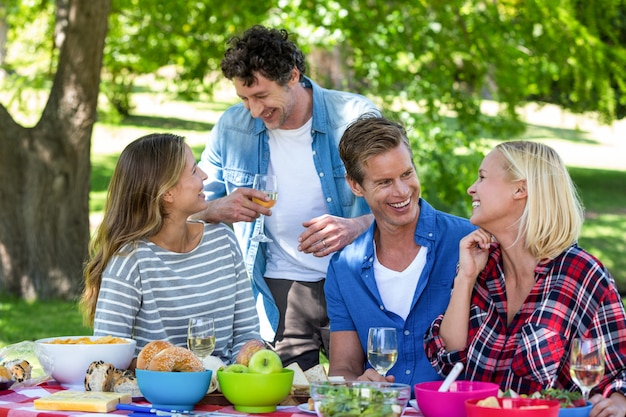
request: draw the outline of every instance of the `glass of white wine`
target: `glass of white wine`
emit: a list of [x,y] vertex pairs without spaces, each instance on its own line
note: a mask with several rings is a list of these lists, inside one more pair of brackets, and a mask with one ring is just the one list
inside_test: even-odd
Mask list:
[[[264,192],[269,197],[270,201],[265,201],[253,198],[252,201],[267,208],[272,208],[275,204],[278,196],[277,183],[277,179],[275,175],[256,174],[254,179],[253,188]],[[258,234],[252,237],[252,241],[259,242],[272,242],[272,240],[264,234],[264,216],[262,213],[259,218],[260,226]]]
[[202,360],[213,353],[216,341],[214,319],[211,317],[193,317],[189,319],[187,342],[188,347],[198,358]]
[[383,376],[386,376],[387,372],[393,367],[397,360],[398,353],[397,338],[397,332],[395,328],[377,327],[371,327],[368,332],[367,355],[368,361],[375,370]]
[[589,394],[592,388],[598,384],[604,375],[604,366],[605,348],[603,339],[600,337],[595,338],[577,338],[573,340],[570,361],[570,375],[575,383],[580,387],[585,401],[588,401]]

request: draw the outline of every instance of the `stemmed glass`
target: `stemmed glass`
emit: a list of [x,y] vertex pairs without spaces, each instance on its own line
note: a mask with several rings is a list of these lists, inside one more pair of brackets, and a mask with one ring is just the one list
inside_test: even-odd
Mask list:
[[[254,179],[253,188],[264,192],[269,197],[270,201],[264,201],[254,198],[253,197],[252,201],[267,208],[272,208],[275,204],[278,196],[277,183],[277,179],[275,175],[256,174]],[[259,232],[250,240],[257,242],[272,242],[272,240],[264,234],[264,216],[262,213],[259,218],[260,224]]]
[[393,367],[397,360],[398,352],[396,328],[373,327],[369,329],[368,335],[367,352],[368,361],[373,368],[383,376],[386,376],[387,372]]
[[216,339],[215,332],[214,319],[210,317],[193,317],[189,319],[188,328],[187,344],[189,349],[200,359],[202,360],[213,353],[215,346]]
[[585,401],[588,401],[589,394],[592,388],[598,384],[604,375],[604,364],[605,348],[603,339],[600,337],[595,338],[577,338],[573,340],[570,361],[570,374],[574,382],[580,387]]

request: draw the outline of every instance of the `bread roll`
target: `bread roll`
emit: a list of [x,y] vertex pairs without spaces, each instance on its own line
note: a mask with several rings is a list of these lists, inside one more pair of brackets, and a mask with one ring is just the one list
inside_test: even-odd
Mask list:
[[100,360],[101,361],[95,361],[90,364],[87,370],[84,382],[85,391],[110,392],[112,387],[114,374],[115,370],[115,366],[109,363],[106,363]]
[[12,381],[12,377],[10,371],[5,366],[1,365],[0,366],[0,382],[7,382]]
[[31,372],[32,368],[29,362],[25,360],[21,359],[15,359],[17,360],[8,361],[3,364],[5,368],[9,371],[10,375],[10,379],[16,382],[22,382],[27,380],[31,378]]
[[173,346],[170,342],[163,340],[158,340],[150,342],[143,347],[140,352],[137,358],[136,367],[138,369],[147,370],[153,358],[161,351],[165,349]]
[[160,351],[153,357],[148,366],[148,370],[157,371],[180,372],[201,372],[205,370],[203,363],[197,358],[193,352],[185,348],[177,346],[173,346]]
[[142,395],[140,390],[135,376],[133,372],[129,370],[121,370],[117,369],[115,373],[116,377],[114,379],[112,386],[112,391],[119,393],[129,393],[133,397],[141,397]]

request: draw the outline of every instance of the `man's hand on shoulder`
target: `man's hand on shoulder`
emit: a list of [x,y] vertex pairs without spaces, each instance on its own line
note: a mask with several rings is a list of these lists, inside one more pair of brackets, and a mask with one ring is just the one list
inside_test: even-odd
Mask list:
[[303,223],[305,230],[298,239],[299,243],[298,250],[319,257],[325,256],[340,250],[352,242],[358,236],[369,227],[373,220],[373,215],[369,214],[354,218],[344,218],[336,216],[326,215],[317,217]]

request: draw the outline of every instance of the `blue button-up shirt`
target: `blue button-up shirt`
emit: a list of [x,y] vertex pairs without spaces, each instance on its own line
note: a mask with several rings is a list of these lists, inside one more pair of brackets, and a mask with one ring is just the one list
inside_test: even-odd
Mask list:
[[432,321],[447,308],[459,258],[459,240],[476,228],[468,220],[435,210],[425,200],[420,199],[420,213],[414,237],[416,243],[428,249],[426,262],[420,277],[414,294],[406,294],[411,300],[411,308],[406,320],[385,308],[376,284],[373,265],[375,256],[373,242],[376,222],[350,245],[334,255],[330,263],[325,284],[325,291],[331,332],[340,331],[357,331],[364,354],[367,350],[368,327],[392,327],[397,329],[398,347],[398,359],[387,375],[394,375],[397,382],[411,385],[423,381],[437,380],[441,378],[431,365],[424,352],[424,336]]
[[[303,83],[306,88],[312,88],[313,98],[312,121],[312,155],[329,213],[341,217],[356,217],[370,212],[365,200],[354,196],[345,179],[345,168],[339,156],[338,145],[345,128],[362,114],[369,112],[380,113],[370,100],[360,95],[322,88],[305,76]],[[252,117],[243,104],[239,103],[227,109],[211,131],[206,147],[198,164],[208,177],[205,183],[205,193],[210,200],[222,197],[241,187],[252,187],[254,174],[267,172],[270,160],[269,138],[266,127],[261,119]],[[253,223],[243,222],[234,223],[233,227],[242,250],[256,299],[264,338],[273,340],[273,335],[267,333],[269,324],[273,333],[277,329],[279,316],[278,310],[267,285],[263,279],[266,265],[265,245],[249,240],[259,224],[257,220]]]

